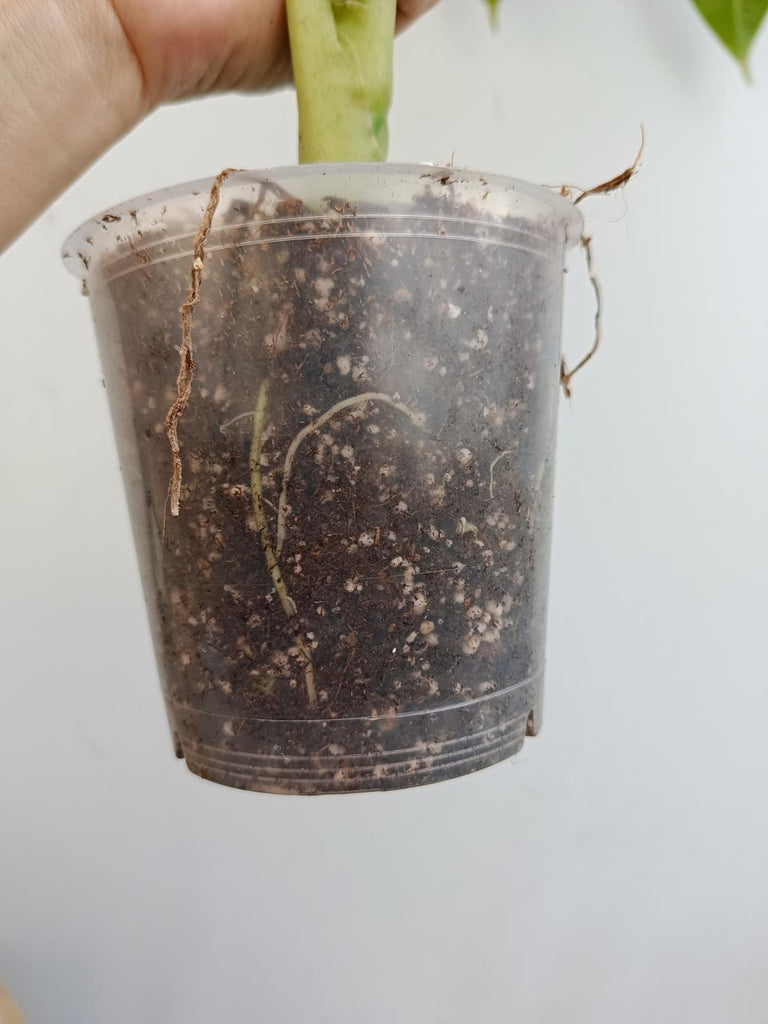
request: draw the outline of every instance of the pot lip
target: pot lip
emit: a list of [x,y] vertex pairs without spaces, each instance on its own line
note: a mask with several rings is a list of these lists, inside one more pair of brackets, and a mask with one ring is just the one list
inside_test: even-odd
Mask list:
[[[583,234],[583,217],[572,202],[553,188],[539,185],[509,176],[432,163],[337,163],[286,165],[261,169],[234,169],[222,184],[222,196],[239,185],[305,178],[320,178],[334,176],[397,178],[432,179],[445,185],[454,184],[476,185],[500,193],[515,193],[548,208],[562,221],[568,249],[576,244]],[[101,260],[106,254],[128,243],[130,234],[124,227],[126,220],[134,228],[138,227],[138,216],[153,211],[163,212],[163,207],[176,200],[186,199],[199,201],[201,217],[215,176],[184,182],[145,193],[109,207],[90,218],[68,236],[62,248],[61,256],[67,269],[79,278],[88,278],[92,260]]]

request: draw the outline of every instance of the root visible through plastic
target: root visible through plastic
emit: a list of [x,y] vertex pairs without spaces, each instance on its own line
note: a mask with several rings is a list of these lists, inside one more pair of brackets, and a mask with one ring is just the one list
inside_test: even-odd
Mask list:
[[511,450],[508,449],[501,452],[491,463],[489,473],[489,496],[492,500],[494,496],[494,471],[497,464],[503,459],[515,453]]
[[287,498],[287,492],[295,456],[303,441],[343,410],[358,405],[376,401],[389,405],[408,417],[419,429],[424,429],[426,420],[424,414],[411,409],[400,401],[384,393],[367,392],[342,400],[303,428],[292,441],[287,452],[283,469],[281,491],[278,507],[277,536],[277,556],[281,554],[286,534],[286,519],[289,508]]
[[229,175],[236,172],[236,168],[226,168],[217,176],[210,191],[208,202],[194,244],[189,288],[186,299],[180,309],[182,336],[182,343],[179,353],[179,371],[177,379],[177,396],[166,415],[165,426],[172,456],[173,470],[168,493],[171,515],[179,516],[182,478],[182,464],[178,431],[179,421],[191,396],[195,365],[192,337],[192,320],[194,308],[199,301],[205,257],[205,246],[220,198],[221,186]]

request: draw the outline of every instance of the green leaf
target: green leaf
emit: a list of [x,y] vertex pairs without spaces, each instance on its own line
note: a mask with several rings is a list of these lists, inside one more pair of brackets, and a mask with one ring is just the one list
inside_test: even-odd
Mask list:
[[484,0],[488,8],[492,28],[496,29],[498,26],[498,11],[500,0]]
[[740,64],[748,81],[750,77],[748,58],[752,43],[768,10],[768,0],[692,0],[695,6],[725,46]]

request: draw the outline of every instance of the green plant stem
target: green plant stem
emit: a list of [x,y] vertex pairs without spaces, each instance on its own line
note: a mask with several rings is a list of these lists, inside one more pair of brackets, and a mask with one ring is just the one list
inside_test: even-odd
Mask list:
[[302,163],[380,161],[386,160],[388,145],[387,116],[391,101],[393,44],[398,0],[286,0],[291,49],[299,112],[299,158]]

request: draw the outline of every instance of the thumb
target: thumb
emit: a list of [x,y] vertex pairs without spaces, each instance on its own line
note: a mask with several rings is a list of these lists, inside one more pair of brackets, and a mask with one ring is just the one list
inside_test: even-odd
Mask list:
[[20,1011],[8,992],[0,982],[0,1024],[24,1024]]

